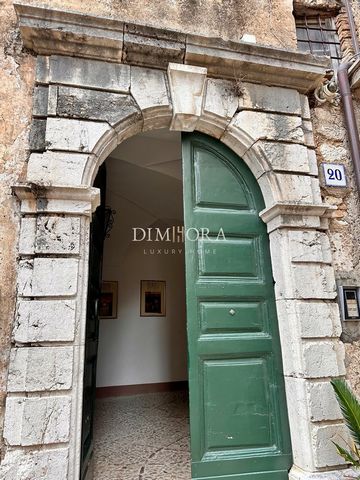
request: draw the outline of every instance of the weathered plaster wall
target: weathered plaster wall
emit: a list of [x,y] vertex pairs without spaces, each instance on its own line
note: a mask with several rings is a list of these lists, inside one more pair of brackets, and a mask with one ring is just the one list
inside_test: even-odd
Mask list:
[[34,60],[32,56],[22,51],[22,45],[16,27],[16,18],[11,1],[5,0],[0,2],[1,15],[0,30],[0,174],[0,318],[0,450],[2,455],[2,437],[3,415],[7,368],[10,345],[10,335],[14,306],[16,272],[15,268],[18,227],[17,204],[11,194],[10,186],[18,181],[24,169],[27,156],[29,125],[31,116],[32,98],[32,92],[34,80]]
[[[340,163],[345,165],[348,178],[348,188],[322,187],[322,194],[324,202],[337,207],[330,220],[330,228],[329,232],[336,278],[339,283],[347,282],[354,285],[360,285],[360,226],[359,221],[360,207],[353,167],[350,156],[341,103],[339,98],[335,105],[327,104],[315,107],[312,111],[317,157],[319,165],[323,162],[332,163]],[[347,373],[347,377],[359,396],[360,394],[359,371],[360,349],[360,322],[346,322],[343,326],[343,333],[342,338],[345,343]],[[356,101],[357,118],[360,125],[360,104]]]
[[294,21],[292,14],[292,0],[257,0],[249,2],[248,0],[164,0],[160,1],[150,0],[107,0],[99,2],[98,0],[53,0],[49,1],[27,0],[30,5],[45,6],[56,8],[69,9],[80,12],[110,16],[126,21],[142,23],[159,27],[165,26],[170,29],[179,30],[183,32],[210,36],[233,40],[240,40],[245,33],[256,35],[258,43],[286,48],[296,48],[296,39]]

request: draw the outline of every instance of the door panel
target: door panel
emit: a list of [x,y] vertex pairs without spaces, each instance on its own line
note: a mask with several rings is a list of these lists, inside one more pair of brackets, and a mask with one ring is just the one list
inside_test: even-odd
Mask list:
[[[185,229],[203,229],[207,234],[194,241],[186,235],[186,270],[191,439],[193,479],[270,480],[285,480],[292,462],[280,349],[268,239],[266,227],[259,217],[259,211],[264,208],[262,195],[255,179],[243,161],[219,142],[203,134],[183,134],[183,162]],[[225,239],[218,234],[222,227]]]
[[99,323],[98,316],[98,303],[100,299],[104,233],[105,207],[106,174],[105,165],[100,167],[99,172],[93,185],[101,190],[101,204],[93,215],[90,230],[90,240],[89,263],[87,309],[85,351],[84,370],[83,401],[82,434],[81,468],[80,479],[84,479],[86,475],[87,469],[93,446],[93,421],[95,405],[96,379],[96,371]]

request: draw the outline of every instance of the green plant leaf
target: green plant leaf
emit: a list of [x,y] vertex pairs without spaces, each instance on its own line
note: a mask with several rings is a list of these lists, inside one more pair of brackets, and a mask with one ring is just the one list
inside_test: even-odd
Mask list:
[[347,426],[349,429],[354,441],[358,445],[360,445],[360,403],[347,385],[344,380],[337,379],[330,381],[334,389],[344,418]]
[[337,443],[333,442],[340,456],[344,458],[345,461],[353,465],[354,466],[359,466],[360,464],[360,459],[356,459],[352,456],[350,452],[349,452],[339,445]]

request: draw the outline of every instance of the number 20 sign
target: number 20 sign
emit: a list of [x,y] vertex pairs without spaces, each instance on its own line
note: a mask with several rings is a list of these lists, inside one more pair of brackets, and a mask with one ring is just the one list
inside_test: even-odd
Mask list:
[[325,183],[327,186],[342,187],[347,187],[347,182],[344,165],[338,164],[333,164],[323,163],[322,165],[324,173]]

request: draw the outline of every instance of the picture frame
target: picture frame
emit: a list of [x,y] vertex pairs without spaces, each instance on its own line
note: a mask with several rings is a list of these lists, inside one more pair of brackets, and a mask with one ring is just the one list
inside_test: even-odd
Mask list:
[[140,317],[162,317],[166,316],[166,281],[160,280],[140,280]]
[[99,319],[113,319],[117,318],[118,298],[118,281],[103,281],[101,287],[101,292],[99,302]]

